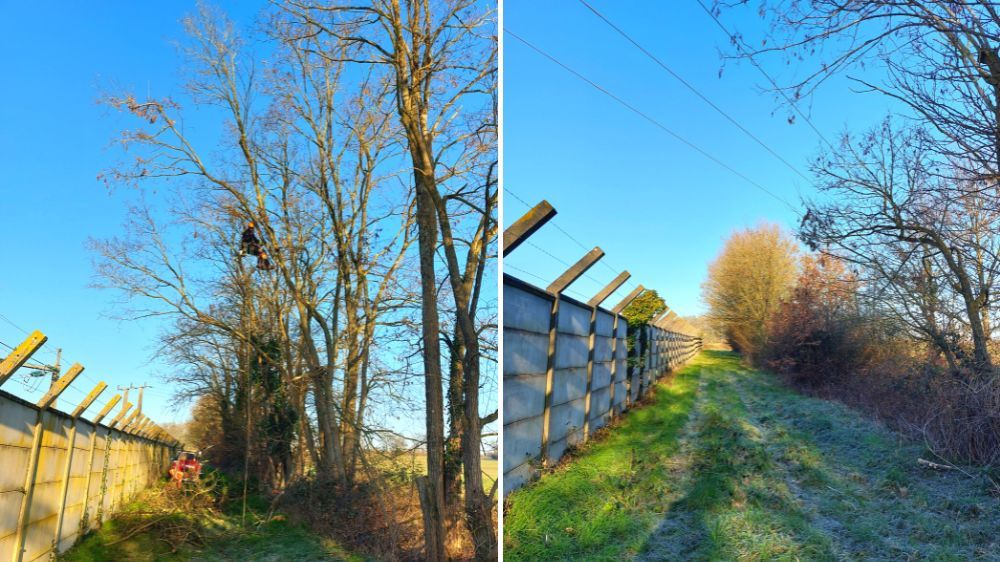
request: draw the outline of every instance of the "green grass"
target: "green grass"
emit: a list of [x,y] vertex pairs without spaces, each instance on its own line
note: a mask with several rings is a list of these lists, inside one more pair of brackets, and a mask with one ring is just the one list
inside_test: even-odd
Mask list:
[[[505,559],[514,560],[879,560],[1000,560],[1000,499],[991,495],[985,480],[954,472],[929,472],[916,465],[916,459],[929,453],[842,404],[803,396],[788,390],[770,375],[742,367],[734,354],[707,351],[657,390],[655,403],[629,413],[607,439],[588,445],[576,459],[509,497],[505,523]],[[637,461],[629,460],[634,448]]]
[[[426,454],[422,452],[409,452],[395,458],[396,463],[405,467],[409,470],[417,474],[426,475],[427,471],[426,466]],[[496,459],[486,459],[484,457],[481,461],[481,469],[483,476],[483,486],[485,490],[489,491],[498,477],[499,461]]]
[[[126,506],[122,513],[104,523],[100,529],[84,538],[81,542],[59,557],[60,562],[97,562],[116,561],[139,562],[173,562],[192,561],[232,562],[262,561],[277,562],[294,561],[313,562],[337,560],[353,562],[365,560],[343,550],[332,540],[317,536],[280,516],[260,525],[241,526],[241,503],[233,502],[210,518],[200,517],[194,524],[205,540],[202,545],[182,544],[175,551],[168,542],[169,534],[159,530],[147,530],[126,538],[129,529],[135,529],[136,522],[151,517],[143,514],[151,511],[145,500],[145,494],[140,494],[139,498]],[[267,505],[261,498],[253,498],[248,504],[248,521],[258,521],[261,515],[267,511]],[[158,529],[171,526],[191,526],[190,516],[175,513],[163,520]]]
[[589,443],[576,459],[559,467],[536,483],[513,493],[509,499],[504,521],[504,560],[553,560],[585,557],[612,558],[638,550],[649,530],[667,506],[663,501],[674,481],[670,459],[677,453],[679,433],[687,421],[693,406],[701,367],[711,364],[715,359],[702,357],[676,374],[669,383],[661,383],[655,389],[655,404],[634,410],[603,439]]

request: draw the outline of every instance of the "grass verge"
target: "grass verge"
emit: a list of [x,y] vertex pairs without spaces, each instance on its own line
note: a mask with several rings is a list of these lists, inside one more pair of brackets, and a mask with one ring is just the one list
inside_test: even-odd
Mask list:
[[583,557],[613,558],[624,552],[637,550],[665,505],[662,498],[673,482],[669,460],[677,450],[677,436],[686,422],[693,405],[700,371],[715,360],[702,356],[656,387],[649,405],[632,410],[599,439],[592,441],[537,482],[513,493],[507,498],[504,525],[504,559],[509,561],[570,559]]
[[706,352],[657,389],[654,402],[629,414],[605,439],[585,447],[576,458],[509,497],[505,528],[505,559],[514,560],[818,560],[963,560],[1000,561],[1000,502],[990,481],[976,468],[937,472],[921,468],[916,459],[930,457],[928,451],[842,404],[798,394],[767,373],[745,368],[734,353]]

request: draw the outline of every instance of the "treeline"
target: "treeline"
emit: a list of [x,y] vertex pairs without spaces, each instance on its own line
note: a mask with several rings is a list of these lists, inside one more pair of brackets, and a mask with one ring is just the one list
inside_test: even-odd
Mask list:
[[[184,105],[170,96],[142,99],[127,91],[109,93],[103,103],[132,119],[119,138],[129,159],[102,174],[111,186],[137,186],[144,194],[120,237],[94,241],[100,285],[121,291],[129,307],[121,316],[167,318],[172,326],[162,334],[161,353],[174,366],[167,379],[196,405],[189,435],[217,467],[243,474],[261,488],[382,558],[444,559],[449,556],[496,560],[496,486],[482,475],[483,427],[496,420],[496,357],[495,282],[497,218],[497,38],[495,6],[470,0],[392,2],[374,0],[349,5],[338,2],[273,2],[246,35],[219,11],[203,5],[183,22],[189,37],[181,44],[188,89]],[[427,474],[401,479],[391,458],[410,449],[426,456]],[[404,435],[394,419],[425,419],[424,427]],[[219,132],[204,130],[204,122],[216,118]],[[200,128],[185,122],[198,111]]]
[[[1000,15],[994,2],[955,2],[914,0],[853,2],[765,0],[755,11],[765,23],[761,37],[733,34],[732,55],[759,64],[770,61],[790,69],[778,77],[763,72],[789,113],[789,122],[815,128],[807,111],[814,93],[844,79],[866,95],[882,95],[895,111],[881,121],[830,140],[817,131],[821,148],[810,166],[818,193],[806,203],[797,236],[812,252],[806,264],[789,269],[784,253],[771,245],[775,268],[764,278],[747,277],[748,286],[767,287],[747,323],[729,334],[753,361],[825,383],[839,377],[858,377],[854,400],[927,436],[933,446],[949,456],[989,463],[1000,458],[1000,401],[993,316],[1000,254]],[[736,318],[716,318],[733,325]]]
[[972,357],[972,336],[955,334],[945,348],[897,315],[896,309],[888,305],[883,285],[874,285],[847,262],[827,252],[804,251],[793,237],[772,224],[736,232],[710,267],[702,294],[710,309],[706,319],[750,364],[782,374],[788,382],[805,391],[835,398],[861,408],[912,435],[921,438],[938,454],[949,460],[991,464],[1000,459],[1000,396],[997,373],[978,368],[977,363],[954,364],[945,352],[963,348]]

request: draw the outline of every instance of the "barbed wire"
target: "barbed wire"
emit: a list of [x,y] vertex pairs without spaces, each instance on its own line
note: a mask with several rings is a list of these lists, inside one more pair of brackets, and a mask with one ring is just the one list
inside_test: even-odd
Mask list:
[[[591,248],[581,242],[557,223],[555,219],[551,219],[545,224],[550,224],[557,230],[563,234],[578,246],[584,250],[589,252]],[[547,251],[531,241],[527,239],[527,243],[560,262],[570,268],[571,264]],[[623,269],[617,269],[611,265],[605,257],[597,262],[616,275],[625,270]],[[512,196],[527,208],[531,210],[532,206],[507,187],[503,187],[504,191]],[[588,273],[584,273],[584,277],[596,283],[601,287],[605,286],[607,283],[599,280]],[[633,289],[639,285],[629,277],[623,284],[623,286]],[[503,267],[507,267],[506,261]]]

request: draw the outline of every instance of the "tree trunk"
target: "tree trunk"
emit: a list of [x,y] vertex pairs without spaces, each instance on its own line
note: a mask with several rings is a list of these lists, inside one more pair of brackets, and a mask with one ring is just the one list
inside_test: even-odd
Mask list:
[[450,513],[459,513],[461,503],[461,486],[463,451],[463,441],[465,412],[463,391],[465,380],[464,362],[466,349],[460,331],[456,326],[453,332],[453,339],[450,351],[450,376],[448,390],[448,413],[449,429],[444,461],[444,475],[445,499]]
[[357,431],[356,411],[359,373],[359,362],[360,350],[359,331],[356,299],[352,298],[354,294],[349,287],[345,287],[345,313],[347,320],[346,330],[347,346],[347,356],[344,372],[344,378],[341,409],[341,427],[342,445],[341,449],[344,456],[345,480],[348,486],[353,485],[356,465],[356,454],[358,442]]
[[339,483],[343,483],[344,477],[343,458],[340,451],[340,445],[337,426],[332,418],[334,409],[328,378],[325,372],[320,372],[314,378],[314,396],[316,407],[318,428],[320,433],[320,461],[319,472]]
[[431,167],[424,167],[417,154],[418,148],[410,146],[416,165],[415,175],[417,206],[416,216],[421,276],[421,301],[423,359],[425,376],[427,467],[426,493],[420,495],[424,515],[425,557],[428,561],[439,562],[446,560],[444,523],[445,513],[443,466],[444,434],[441,357],[439,340],[440,324],[438,312],[435,255],[438,238],[435,206],[430,190],[434,188]]
[[475,550],[476,561],[490,561],[498,559],[498,544],[492,516],[493,506],[489,496],[484,493],[481,463],[481,421],[479,415],[478,393],[480,373],[479,368],[479,350],[478,341],[468,342],[466,355],[469,359],[465,366],[465,388],[470,389],[465,396],[464,421],[465,425],[462,437],[463,461],[465,485],[465,507]]
[[980,305],[979,300],[973,294],[972,284],[968,274],[963,267],[959,256],[955,256],[947,245],[941,242],[939,248],[947,262],[959,281],[960,294],[963,298],[972,335],[974,350],[974,369],[980,372],[985,372],[993,368],[982,318],[980,314]]

